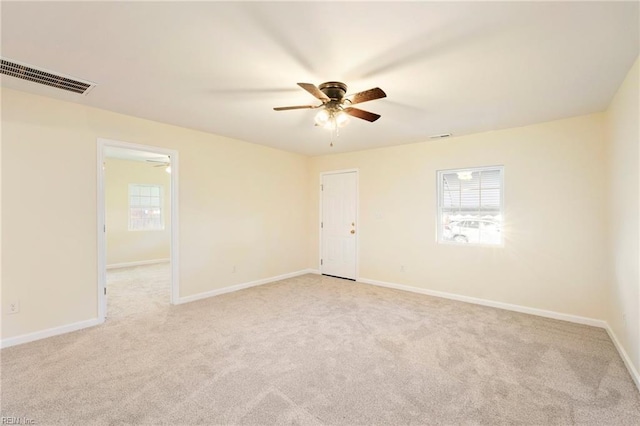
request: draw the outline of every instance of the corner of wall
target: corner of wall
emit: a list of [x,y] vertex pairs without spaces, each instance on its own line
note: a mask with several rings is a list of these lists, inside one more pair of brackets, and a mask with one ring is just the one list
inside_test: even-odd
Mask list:
[[605,112],[605,130],[607,185],[609,199],[605,200],[608,207],[607,223],[609,284],[607,298],[607,322],[610,328],[609,333],[640,389],[638,374],[640,367],[640,178],[640,125],[638,117],[640,116],[640,58],[637,58]]

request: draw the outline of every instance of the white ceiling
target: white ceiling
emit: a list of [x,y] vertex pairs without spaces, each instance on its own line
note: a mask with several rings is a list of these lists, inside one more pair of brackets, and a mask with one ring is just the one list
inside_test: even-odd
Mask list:
[[[342,152],[424,141],[431,135],[450,132],[457,135],[530,124],[605,110],[639,52],[639,2],[468,2],[132,2],[1,2],[2,57],[98,83],[86,97],[2,75],[3,86],[310,155]],[[318,103],[312,96],[298,87],[297,82],[319,83],[338,80],[349,84],[349,94],[378,86],[386,91],[388,98],[358,105],[363,109],[383,115],[375,124],[353,118],[331,149],[329,132],[313,126],[314,110],[273,111],[272,107]]]

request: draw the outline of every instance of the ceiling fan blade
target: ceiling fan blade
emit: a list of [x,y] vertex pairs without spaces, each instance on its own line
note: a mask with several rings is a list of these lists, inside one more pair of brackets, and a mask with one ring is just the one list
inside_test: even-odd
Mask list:
[[378,88],[375,88],[364,91],[348,96],[347,99],[353,104],[357,104],[369,101],[386,97],[386,93],[382,89]]
[[297,83],[299,86],[311,94],[315,97],[323,101],[323,103],[325,102],[329,102],[330,98],[319,89],[319,88],[312,84],[308,83]]
[[317,106],[309,105],[306,105],[302,106],[298,106],[278,107],[274,107],[274,110],[277,111],[291,110],[298,109],[310,109],[317,108]]
[[375,121],[381,117],[380,115],[363,110],[356,108],[349,107],[342,110],[345,112],[350,115],[370,122],[374,122]]

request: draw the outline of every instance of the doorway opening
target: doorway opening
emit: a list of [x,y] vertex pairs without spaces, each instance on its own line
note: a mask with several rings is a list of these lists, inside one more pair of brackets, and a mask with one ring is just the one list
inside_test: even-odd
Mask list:
[[98,139],[98,290],[98,315],[100,322],[108,318],[120,318],[147,313],[162,306],[178,303],[178,250],[177,246],[178,200],[178,154],[175,150],[103,139]]

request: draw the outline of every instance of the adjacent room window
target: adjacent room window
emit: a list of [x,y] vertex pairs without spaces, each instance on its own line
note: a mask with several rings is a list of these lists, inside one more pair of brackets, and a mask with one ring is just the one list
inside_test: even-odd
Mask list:
[[129,231],[164,230],[163,215],[163,205],[162,201],[163,187],[160,185],[138,184],[129,184]]
[[484,245],[503,245],[502,225],[503,221],[503,166],[498,166],[477,168],[438,171],[437,175],[438,183],[438,242],[443,243],[475,244]]

